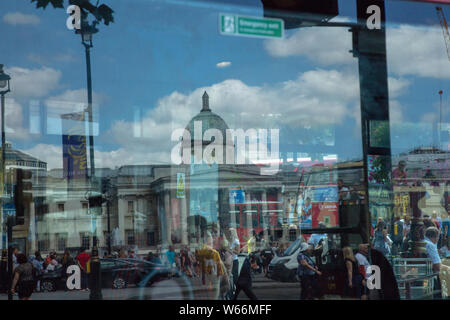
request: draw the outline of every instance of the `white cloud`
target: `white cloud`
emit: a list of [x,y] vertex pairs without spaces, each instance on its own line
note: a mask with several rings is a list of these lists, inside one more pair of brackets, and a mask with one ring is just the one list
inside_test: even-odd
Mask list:
[[[175,143],[170,140],[173,130],[186,127],[191,118],[201,110],[203,91],[207,91],[210,97],[210,106],[213,112],[221,116],[231,128],[277,128],[288,126],[295,128],[302,126],[311,126],[323,124],[341,124],[350,117],[355,117],[357,128],[359,119],[357,110],[359,105],[359,83],[355,73],[318,69],[300,74],[296,79],[269,86],[250,86],[239,80],[231,79],[206,87],[201,87],[185,94],[176,91],[158,101],[156,107],[148,111],[139,123],[121,120],[114,123],[109,130],[96,139],[96,144],[115,143],[120,146],[114,151],[96,151],[95,155],[97,167],[115,167],[127,164],[170,164],[170,152]],[[50,168],[62,168],[62,147],[41,145],[26,151],[48,163]],[[407,87],[408,81],[392,78],[391,96],[396,96]],[[79,95],[84,95],[83,90],[69,91],[49,101],[62,100],[77,101]],[[394,118],[402,118],[401,108],[394,107]],[[268,123],[269,115],[280,115],[275,121]],[[136,131],[141,132],[141,136],[136,137]]]
[[[111,151],[103,151],[95,150],[95,162],[96,168],[114,168],[126,165],[131,165],[156,164],[167,163],[168,158],[166,153],[158,152],[146,152],[133,150],[132,152],[126,148],[121,148]],[[37,158],[42,161],[46,162],[48,170],[63,167],[63,151],[61,145],[43,144],[38,144],[31,149],[21,150],[25,153]],[[89,147],[87,150],[87,156],[89,159]]]
[[225,68],[231,66],[231,62],[227,61],[222,61],[224,62],[220,62],[215,65],[219,68]]
[[[387,28],[386,35],[386,40],[388,67],[389,72],[399,76],[410,75],[435,78],[450,79],[450,66],[446,53],[444,41],[440,27],[418,27],[407,25]],[[349,51],[352,47],[352,36],[347,28],[335,28],[315,27],[300,29],[284,39],[270,40],[265,41],[264,45],[267,52],[274,57],[304,56],[321,66],[340,65],[348,65],[358,62]]]
[[29,69],[18,67],[5,68],[5,72],[11,76],[11,92],[14,97],[21,98],[38,98],[47,96],[51,91],[57,89],[61,75],[61,71],[46,67],[44,67],[37,69]]
[[411,83],[408,79],[400,78],[388,77],[388,81],[389,95],[390,98],[395,98],[406,93],[407,90]]
[[352,37],[350,32],[345,28],[336,28],[315,27],[311,28],[301,28],[289,36],[283,39],[272,39],[264,42],[265,48],[269,54],[275,57],[305,56],[312,61],[324,66],[356,63],[357,60],[349,52],[352,48]]
[[[87,106],[87,89],[78,89],[76,90],[67,90],[59,95],[50,97],[45,100],[45,103],[48,108],[48,112],[53,116],[59,116],[60,114],[83,111]],[[92,100],[94,109],[104,102],[106,98],[103,94],[93,92]]]
[[450,79],[450,65],[446,53],[445,45],[441,29],[437,26],[433,28],[429,27],[424,28],[404,25],[397,28],[387,28],[387,35],[388,70],[399,75],[414,75],[424,77]]
[[36,16],[31,14],[24,14],[19,12],[16,12],[12,13],[8,13],[3,16],[3,20],[4,22],[14,26],[19,25],[36,25],[40,23],[40,19]]
[[[186,127],[191,118],[201,110],[202,95],[205,90],[209,93],[211,110],[221,116],[231,128],[260,128],[275,129],[284,126],[290,126],[294,128],[305,125],[335,124],[341,123],[352,111],[351,107],[359,101],[359,85],[356,76],[332,70],[325,70],[317,69],[300,74],[297,79],[277,84],[273,86],[250,86],[239,80],[231,79],[206,87],[199,88],[186,94],[175,92],[160,99],[156,107],[147,113],[139,124],[133,122],[117,121],[112,126],[101,138],[105,141],[118,143],[123,148],[127,150],[129,155],[146,153],[148,159],[156,159],[168,164],[170,151],[174,144],[171,140],[171,134],[173,130]],[[135,137],[137,124],[142,132],[142,137]],[[270,122],[270,115],[280,115],[275,121]],[[152,150],[157,150],[159,154],[152,154]]]
[[73,62],[77,60],[76,56],[73,54],[69,52],[65,53],[61,53],[57,54],[54,56],[45,56],[34,53],[30,53],[27,57],[27,59],[33,62],[35,62],[42,65],[49,64],[56,61],[58,62],[67,63]]
[[10,141],[13,140],[29,140],[30,138],[29,132],[23,126],[23,110],[22,105],[18,103],[15,99],[11,99],[7,98],[5,101],[5,129],[6,139]]

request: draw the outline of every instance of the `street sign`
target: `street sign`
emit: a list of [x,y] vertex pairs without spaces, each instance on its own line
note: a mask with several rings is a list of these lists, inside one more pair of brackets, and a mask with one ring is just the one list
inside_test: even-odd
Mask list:
[[238,189],[232,189],[230,190],[229,191],[229,200],[230,204],[241,204],[245,203],[245,194],[244,190]]
[[266,18],[252,17],[229,14],[219,14],[219,30],[222,35],[228,35],[252,37],[265,38],[283,38],[284,32],[284,22],[282,19]]
[[183,173],[177,173],[177,189],[176,198],[185,198],[185,174]]

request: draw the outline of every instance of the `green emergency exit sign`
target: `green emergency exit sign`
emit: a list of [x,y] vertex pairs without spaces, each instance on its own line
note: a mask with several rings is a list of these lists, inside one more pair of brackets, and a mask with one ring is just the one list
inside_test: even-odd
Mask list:
[[273,19],[253,17],[244,16],[229,14],[219,14],[219,25],[220,33],[224,35],[244,36],[251,37],[274,38],[283,38],[284,28],[284,21],[281,19]]

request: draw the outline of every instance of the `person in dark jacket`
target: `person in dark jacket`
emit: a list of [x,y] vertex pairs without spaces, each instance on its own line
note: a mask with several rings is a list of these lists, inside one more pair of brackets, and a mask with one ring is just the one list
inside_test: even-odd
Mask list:
[[17,254],[17,261],[19,265],[14,269],[14,274],[11,287],[11,292],[14,296],[17,285],[18,289],[18,295],[20,300],[30,300],[33,292],[36,287],[36,284],[33,275],[33,266],[29,261],[28,263],[27,257],[23,254]]
[[256,270],[258,267],[256,260],[254,256],[250,256],[245,259],[238,278],[236,285],[236,289],[235,294],[233,300],[237,300],[237,298],[241,290],[246,294],[249,299],[253,300],[257,300],[256,296],[252,290],[252,276],[251,278],[252,269]]
[[298,265],[297,274],[300,280],[301,284],[301,300],[306,300],[310,294],[313,299],[318,299],[323,296],[319,287],[319,280],[318,276],[322,275],[315,263],[310,257],[312,251],[312,247],[305,242],[303,242],[299,253],[297,257]]

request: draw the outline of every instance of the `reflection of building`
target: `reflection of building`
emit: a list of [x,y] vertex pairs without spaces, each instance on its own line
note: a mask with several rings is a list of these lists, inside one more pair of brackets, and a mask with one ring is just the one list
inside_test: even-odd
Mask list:
[[[236,152],[234,142],[227,140],[228,126],[222,118],[210,110],[208,96],[205,91],[201,111],[191,119],[186,128],[190,140],[182,141],[180,153],[190,159],[190,163],[175,165],[126,165],[117,169],[97,169],[96,173],[103,184],[103,192],[108,194],[109,201],[103,204],[102,216],[97,219],[97,236],[102,250],[108,247],[108,229],[113,234],[112,241],[113,250],[117,250],[120,246],[131,247],[137,246],[143,254],[147,250],[171,244],[197,246],[204,231],[208,230],[218,237],[223,236],[223,231],[229,227],[235,227],[241,240],[245,241],[253,229],[270,239],[294,240],[298,233],[298,225],[303,203],[308,196],[312,199],[313,228],[320,220],[331,226],[338,225],[337,177],[341,179],[351,190],[352,199],[364,199],[362,161],[319,164],[315,162],[307,165],[282,163],[277,174],[271,175],[261,175],[260,166],[252,164],[230,164],[225,161],[227,155]],[[60,252],[68,247],[92,246],[92,220],[89,214],[86,192],[88,186],[83,178],[73,182],[70,190],[67,189],[67,179],[63,169],[55,169],[47,172],[47,179],[33,185],[35,197],[36,233],[35,241],[31,243],[30,250],[39,249],[45,252],[52,250]],[[211,159],[203,157],[205,149],[213,152],[207,153],[217,160],[220,156],[213,147],[223,150],[222,159],[223,164],[209,163]],[[372,199],[382,203],[387,196],[383,190],[371,188]],[[423,165],[407,155],[409,159],[408,166],[412,169]],[[207,131],[212,129],[223,140],[209,137]],[[442,178],[442,173],[432,169],[432,173]],[[397,200],[403,207],[406,202],[402,199]],[[399,160],[394,158],[393,164]]]
[[401,160],[405,161],[408,176],[405,182],[408,186],[402,186],[402,183],[396,183],[394,187],[394,192],[396,196],[396,212],[400,214],[404,213],[411,214],[410,199],[410,192],[424,192],[424,196],[419,201],[418,205],[423,214],[427,214],[430,216],[437,215],[443,218],[447,218],[449,209],[448,204],[444,199],[446,191],[448,193],[448,185],[450,181],[449,166],[450,156],[450,152],[434,148],[421,147],[410,151],[410,152],[401,154],[393,158],[393,163],[395,167]]
[[[16,183],[16,169],[20,169],[28,171],[32,173],[31,182],[32,182],[33,198],[45,192],[45,183],[46,179],[47,163],[44,162],[18,150],[12,148],[11,143],[6,143],[5,154],[6,161],[5,165],[6,173],[6,187],[5,191],[7,196],[12,199],[13,187]],[[14,245],[23,251],[34,246],[35,240],[35,217],[34,204],[32,203],[30,208],[25,208],[25,220],[24,225],[18,225],[13,228],[13,237]]]

